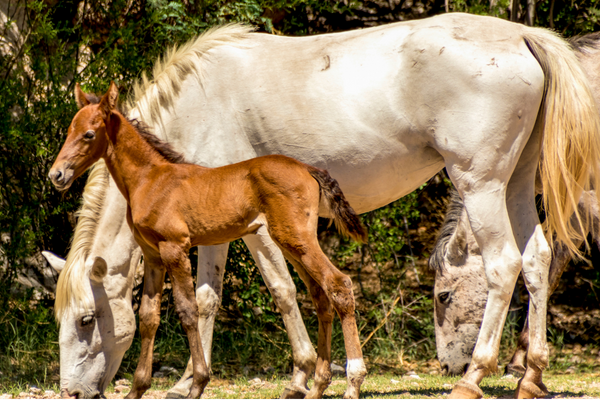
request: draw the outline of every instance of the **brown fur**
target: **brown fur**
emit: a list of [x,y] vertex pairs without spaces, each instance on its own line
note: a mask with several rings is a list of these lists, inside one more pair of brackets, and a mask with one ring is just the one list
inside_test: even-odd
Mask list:
[[[320,398],[330,382],[330,356],[331,326],[334,309],[341,318],[348,359],[362,362],[362,354],[354,313],[354,299],[350,279],[333,266],[319,247],[316,232],[321,193],[326,198],[337,225],[354,237],[365,238],[366,234],[356,214],[348,204],[337,184],[325,171],[318,170],[289,157],[277,155],[265,156],[218,168],[205,168],[198,165],[172,162],[182,160],[169,146],[141,131],[116,110],[117,87],[113,84],[98,104],[86,103],[86,96],[77,85],[76,97],[82,108],[72,121],[66,141],[51,170],[50,177],[59,189],[65,189],[101,156],[128,204],[127,219],[136,240],[142,249],[145,261],[144,293],[140,310],[141,355],[128,398],[138,398],[150,387],[154,336],[160,320],[160,301],[165,273],[169,274],[172,282],[176,309],[188,337],[194,367],[193,382],[190,397],[199,397],[209,379],[198,332],[198,314],[188,253],[192,246],[226,243],[249,234],[266,231],[296,268],[307,285],[315,303],[319,320],[318,361],[314,387],[307,397]],[[352,396],[357,396],[366,371],[356,367],[349,380]],[[95,132],[94,137],[86,137],[91,132]]]

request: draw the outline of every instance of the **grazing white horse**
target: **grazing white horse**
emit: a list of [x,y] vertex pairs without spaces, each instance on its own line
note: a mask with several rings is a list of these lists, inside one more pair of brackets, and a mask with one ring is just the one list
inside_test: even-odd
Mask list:
[[[541,378],[548,359],[545,330],[547,274],[551,251],[537,216],[534,200],[534,180],[539,165],[548,212],[547,230],[572,248],[571,235],[577,232],[569,219],[591,173],[600,178],[591,160],[600,150],[600,122],[587,81],[568,45],[553,33],[496,19],[462,14],[446,14],[437,17],[336,34],[291,38],[252,33],[235,26],[214,30],[178,50],[155,69],[154,78],[137,91],[131,117],[138,117],[152,126],[157,135],[173,144],[188,160],[204,162],[213,167],[267,154],[284,154],[327,170],[337,179],[352,207],[358,212],[371,211],[409,193],[444,167],[463,198],[473,232],[481,249],[490,290],[482,327],[469,369],[451,395],[458,397],[481,397],[480,380],[495,369],[501,333],[515,281],[522,268],[531,297],[528,369],[516,392],[518,396],[532,397],[547,394]],[[134,240],[125,240],[118,255],[112,235],[125,235],[124,202],[117,198],[113,183],[107,183],[99,196],[106,201],[88,221],[90,227],[79,247],[77,237],[59,280],[55,310],[61,323],[61,385],[65,395],[97,395],[104,390],[134,333],[124,329],[116,311],[131,298],[129,256]],[[295,302],[295,292],[279,249],[263,231],[254,241],[246,240],[282,313],[294,352],[295,375],[283,396],[304,395],[307,375],[313,370],[315,357]],[[197,294],[201,314],[200,329],[205,353],[209,359],[214,316],[219,303],[226,246],[201,250],[199,257],[215,275],[199,276]],[[115,350],[105,348],[106,337],[123,345]],[[349,376],[355,367],[351,361],[347,367]],[[121,291],[111,285],[118,278]],[[94,272],[108,268],[106,276]],[[132,319],[131,307],[125,313]]]

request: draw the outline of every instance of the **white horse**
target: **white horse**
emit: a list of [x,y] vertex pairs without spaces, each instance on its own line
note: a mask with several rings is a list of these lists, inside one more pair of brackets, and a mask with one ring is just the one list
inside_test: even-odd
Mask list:
[[[570,216],[590,174],[600,177],[590,160],[600,151],[600,121],[586,79],[568,45],[551,32],[491,18],[448,13],[438,17],[337,34],[292,38],[250,33],[236,26],[214,30],[178,50],[155,69],[154,80],[136,91],[134,108],[129,114],[152,125],[156,134],[174,145],[190,160],[202,160],[212,167],[266,154],[284,154],[330,171],[357,212],[374,210],[412,191],[445,166],[463,199],[475,237],[481,248],[490,290],[482,327],[470,367],[451,394],[460,397],[481,397],[480,380],[496,368],[500,337],[513,287],[522,268],[531,294],[529,367],[516,392],[520,396],[541,396],[547,393],[541,378],[548,359],[545,331],[547,276],[550,252],[534,203],[534,180],[539,164],[549,216],[546,228],[573,249]],[[113,241],[115,235],[126,236],[125,205],[110,182],[98,194],[106,203],[93,205],[97,212],[86,219],[91,229],[76,238],[58,283],[56,311],[61,324],[61,385],[65,394],[91,396],[102,392],[112,377],[133,334],[130,298],[132,238]],[[293,349],[295,375],[283,396],[304,395],[307,377],[314,367],[315,354],[300,319],[293,286],[280,252],[264,231],[255,240],[245,238],[282,313]],[[197,295],[201,313],[200,330],[209,365],[213,318],[219,303],[227,247],[221,246],[200,251],[199,258],[215,275],[199,276]],[[348,362],[348,377],[356,366]]]

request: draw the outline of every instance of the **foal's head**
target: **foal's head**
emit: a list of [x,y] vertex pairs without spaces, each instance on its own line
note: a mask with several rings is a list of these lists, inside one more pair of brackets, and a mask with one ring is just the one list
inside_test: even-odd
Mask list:
[[112,82],[109,89],[99,102],[92,96],[86,95],[78,83],[75,88],[75,98],[80,109],[70,124],[65,142],[49,173],[49,177],[58,190],[66,190],[71,186],[72,182],[105,154],[108,144],[108,135],[107,128],[110,122],[111,116],[116,107],[118,92],[117,86]]

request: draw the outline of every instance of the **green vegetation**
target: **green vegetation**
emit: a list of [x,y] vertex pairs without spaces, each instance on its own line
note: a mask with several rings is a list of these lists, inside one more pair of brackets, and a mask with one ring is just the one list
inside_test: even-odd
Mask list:
[[[0,306],[0,390],[17,394],[29,385],[55,390],[58,379],[58,327],[52,316],[53,299],[18,289],[15,283],[18,273],[35,264],[31,257],[44,249],[66,256],[84,181],[80,178],[66,194],[58,193],[45,178],[76,108],[71,92],[77,81],[88,91],[103,92],[113,79],[126,91],[143,71],[150,71],[155,60],[170,46],[182,43],[214,25],[230,22],[244,22],[256,26],[258,30],[277,34],[302,35],[366,27],[388,22],[426,17],[445,11],[443,0],[408,1],[352,0],[342,2],[314,0],[116,0],[90,1],[6,0],[1,7],[8,5],[8,22],[0,25],[0,37],[7,39],[0,46],[0,240]],[[411,370],[435,371],[431,289],[433,277],[427,273],[426,260],[436,230],[443,218],[443,200],[450,184],[440,176],[416,192],[388,206],[363,216],[363,220],[369,228],[370,244],[362,246],[341,239],[323,223],[321,238],[330,258],[352,277],[357,287],[357,319],[370,371],[402,373]],[[291,367],[291,352],[281,319],[253,261],[241,241],[230,248],[222,308],[215,328],[213,372],[217,378],[230,379],[242,376],[284,377]],[[553,27],[568,36],[597,29],[600,12],[595,1],[559,2],[544,0],[537,3],[536,24]],[[173,311],[172,297],[165,294],[163,320],[156,343],[157,363],[183,369],[189,355],[182,329]],[[430,389],[384,383],[377,390],[372,383],[393,375],[371,376],[365,386],[365,394],[372,397],[389,386],[386,396],[402,397],[406,391],[418,397],[441,395],[450,379],[433,377]],[[503,18],[512,17],[508,1],[448,0],[449,10],[493,15]],[[316,321],[305,289],[298,277],[293,274],[309,333],[316,343]],[[119,369],[119,378],[133,373],[140,345],[137,337]],[[338,323],[333,334],[333,360],[342,366],[345,357]],[[560,349],[570,339],[554,327],[549,336]],[[506,354],[519,327],[510,322],[505,330]],[[279,388],[267,393],[252,389],[243,395],[278,396]],[[523,0],[516,17],[522,22],[525,18]],[[329,395],[340,394],[343,386],[336,383]],[[215,390],[215,397],[229,397],[237,395]],[[569,357],[555,365],[567,366]]]

